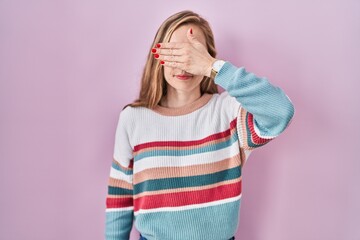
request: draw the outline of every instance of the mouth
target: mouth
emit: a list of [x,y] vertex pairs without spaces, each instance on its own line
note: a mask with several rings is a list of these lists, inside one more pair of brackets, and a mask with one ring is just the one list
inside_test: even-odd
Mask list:
[[181,80],[187,80],[193,77],[193,75],[183,74],[178,74],[180,75],[175,75],[175,77]]

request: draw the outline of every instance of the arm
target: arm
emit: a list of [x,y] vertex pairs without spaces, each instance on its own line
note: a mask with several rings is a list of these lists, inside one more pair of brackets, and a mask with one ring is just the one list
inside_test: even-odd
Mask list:
[[108,192],[106,200],[106,215],[105,238],[107,240],[128,240],[129,238],[132,227],[133,219],[133,187],[132,182],[133,166],[132,149],[129,143],[128,136],[125,127],[125,120],[123,117],[123,112],[121,112],[119,117],[115,137],[114,151],[112,163],[110,170],[110,174],[108,182]]
[[295,111],[292,103],[286,94],[280,88],[273,85],[265,78],[258,77],[252,73],[246,71],[244,67],[238,68],[233,65],[229,62],[225,62],[220,68],[214,80],[214,81],[228,92],[229,96],[234,97],[240,104],[240,110],[236,109],[238,116],[237,126],[241,148],[248,151],[264,145],[276,137],[285,130],[292,120]]

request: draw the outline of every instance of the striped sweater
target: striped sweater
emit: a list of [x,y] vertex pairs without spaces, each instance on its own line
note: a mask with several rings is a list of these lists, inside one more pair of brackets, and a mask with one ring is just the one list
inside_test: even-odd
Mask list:
[[226,61],[213,81],[226,90],[222,93],[204,94],[194,102],[178,108],[167,108],[159,105],[152,109],[141,107],[127,107],[120,112],[115,137],[114,154],[108,184],[108,194],[106,200],[106,221],[105,236],[107,240],[128,240],[134,222],[136,228],[147,240],[198,240],[202,239],[215,240],[228,239],[235,235],[238,227],[242,192],[242,168],[253,150],[267,143],[283,132],[292,120],[294,113],[294,107],[287,95],[280,88],[273,85],[264,77],[258,77],[246,71],[244,67],[239,68]]

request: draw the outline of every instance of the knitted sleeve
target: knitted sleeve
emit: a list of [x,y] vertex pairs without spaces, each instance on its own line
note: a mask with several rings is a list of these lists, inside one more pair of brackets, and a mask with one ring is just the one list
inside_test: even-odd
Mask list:
[[238,68],[229,62],[225,62],[218,73],[214,80],[214,82],[224,88],[228,95],[237,101],[237,106],[241,106],[235,109],[237,116],[237,128],[241,151],[244,156],[243,162],[244,164],[252,150],[266,144],[276,137],[285,130],[290,123],[295,113],[294,107],[288,96],[278,87],[273,85],[264,77],[259,77],[252,73],[246,71],[244,67]]
[[130,145],[127,132],[125,127],[126,121],[124,110],[120,114],[116,130],[115,137],[114,151],[112,163],[110,169],[108,184],[108,193],[106,199],[106,216],[105,239],[108,240],[128,240],[131,232],[133,220],[133,186],[132,182],[133,168],[133,162],[132,149]]

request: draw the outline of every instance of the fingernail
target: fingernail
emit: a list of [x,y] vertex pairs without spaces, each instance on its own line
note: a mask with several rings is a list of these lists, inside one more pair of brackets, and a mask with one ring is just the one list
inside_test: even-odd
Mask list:
[[162,61],[161,60],[160,64],[164,64],[166,62]]
[[193,34],[192,29],[191,27],[190,32],[192,34]]
[[159,54],[155,54],[154,56],[155,58],[159,58]]
[[153,47],[151,51],[153,52],[151,53],[154,53],[156,52],[156,49],[154,48]]
[[160,48],[161,46],[158,42],[156,45],[156,48]]

